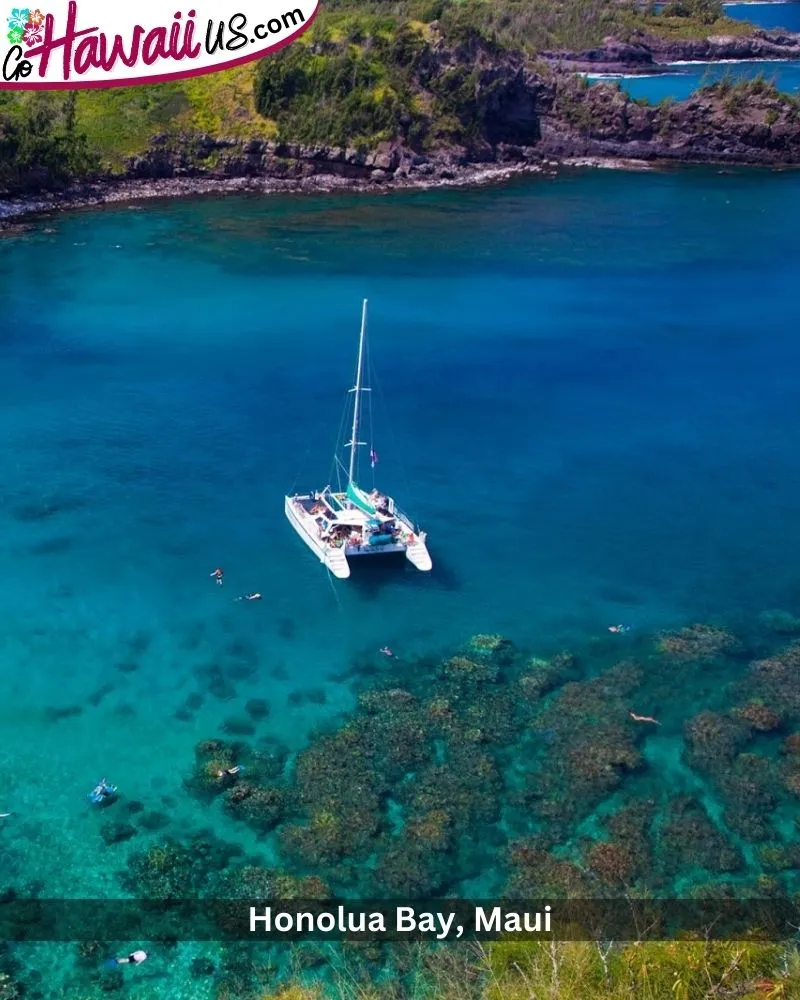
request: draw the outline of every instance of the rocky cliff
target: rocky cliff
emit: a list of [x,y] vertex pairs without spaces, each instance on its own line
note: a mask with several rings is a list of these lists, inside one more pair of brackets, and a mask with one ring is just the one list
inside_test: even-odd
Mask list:
[[666,68],[667,63],[683,61],[695,61],[800,59],[800,35],[793,33],[758,31],[748,36],[715,36],[686,40],[668,40],[635,32],[630,40],[622,41],[612,37],[606,38],[601,46],[577,51],[548,51],[540,53],[540,57],[559,69],[581,72],[614,73],[650,73]]
[[428,86],[470,64],[469,107],[476,126],[467,137],[426,148],[417,147],[407,134],[378,144],[374,149],[254,140],[244,142],[201,136],[158,136],[144,154],[130,160],[126,174],[128,179],[207,178],[266,178],[297,186],[313,186],[323,177],[330,186],[401,185],[440,182],[492,166],[515,164],[534,165],[579,157],[779,165],[800,164],[800,104],[762,81],[736,85],[721,82],[682,102],[656,107],[637,104],[612,83],[590,86],[570,72],[532,69],[520,56],[506,54],[500,59],[484,50],[439,48],[429,52],[419,78]]
[[[190,133],[164,133],[154,136],[142,152],[129,158],[122,172],[98,173],[80,188],[62,184],[56,200],[94,201],[129,197],[252,188],[263,190],[314,190],[344,187],[373,189],[477,182],[518,170],[549,169],[554,163],[584,159],[702,162],[788,166],[800,164],[800,103],[760,81],[735,86],[722,82],[680,103],[655,107],[635,103],[611,83],[592,86],[575,74],[530,61],[518,53],[498,50],[474,39],[454,47],[437,39],[418,50],[411,75],[414,115],[400,107],[394,137],[369,144],[305,143]],[[632,62],[649,60],[654,54],[639,43],[624,47],[610,41],[603,51]]]

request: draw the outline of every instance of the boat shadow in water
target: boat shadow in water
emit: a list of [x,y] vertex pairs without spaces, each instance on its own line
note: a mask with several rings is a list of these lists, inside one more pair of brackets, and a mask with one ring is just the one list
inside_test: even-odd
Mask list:
[[437,557],[430,572],[420,574],[408,561],[404,553],[394,553],[375,558],[365,557],[349,559],[351,575],[346,584],[358,591],[360,597],[367,599],[375,599],[386,586],[398,586],[420,588],[432,587],[436,589],[452,592],[461,589],[461,583],[456,573]]

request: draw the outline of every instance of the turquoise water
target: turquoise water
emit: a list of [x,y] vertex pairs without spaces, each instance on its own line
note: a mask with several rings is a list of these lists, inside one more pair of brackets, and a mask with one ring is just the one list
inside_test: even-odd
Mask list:
[[800,3],[791,0],[791,2],[763,3],[754,2],[750,3],[733,3],[723,4],[725,13],[728,17],[748,21],[762,28],[770,30],[777,29],[784,29],[795,32],[800,31]]
[[591,82],[614,81],[633,98],[656,104],[663,100],[686,100],[699,88],[724,79],[735,82],[762,77],[776,86],[779,90],[789,93],[800,93],[800,62],[780,61],[748,61],[731,63],[696,63],[672,64],[667,72],[657,75],[621,76],[597,74],[587,75]]
[[[643,633],[711,617],[737,624],[775,606],[798,612],[798,342],[795,329],[800,177],[688,170],[674,173],[592,173],[481,190],[380,197],[211,199],[80,212],[41,222],[0,242],[3,330],[0,535],[8,569],[0,591],[3,646],[3,764],[0,884],[41,884],[49,896],[114,896],[127,858],[156,836],[148,832],[106,847],[84,795],[104,775],[171,836],[202,827],[257,858],[275,858],[276,845],[185,791],[196,742],[237,728],[249,699],[267,699],[272,712],[249,737],[302,748],[314,726],[352,708],[355,693],[344,675],[355,662],[381,668],[377,647],[387,643],[406,658],[454,646],[476,632],[501,633],[540,655],[602,636],[618,620]],[[286,525],[283,492],[326,484],[346,389],[351,382],[361,296],[369,297],[379,481],[428,529],[435,570],[427,577],[406,568],[334,584]],[[172,997],[206,995],[176,981],[156,959],[151,986]],[[659,709],[683,719],[693,707],[666,700]],[[260,604],[232,600],[250,589],[264,593]],[[223,588],[208,579],[217,565],[226,569]]]
[[[793,61],[747,61],[731,63],[704,63],[673,65],[669,73],[649,76],[614,76],[590,73],[589,81],[616,81],[631,97],[656,104],[663,100],[685,100],[700,87],[728,77],[732,81],[750,80],[762,76],[783,92],[794,93],[800,92],[800,63]],[[754,2],[724,4],[726,15],[734,19],[745,20],[766,29],[783,29],[796,32],[800,31],[800,2],[785,2],[762,3]]]

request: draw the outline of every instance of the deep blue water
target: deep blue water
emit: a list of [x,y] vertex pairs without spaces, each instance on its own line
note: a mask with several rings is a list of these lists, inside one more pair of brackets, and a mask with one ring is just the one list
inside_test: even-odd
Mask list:
[[766,29],[784,29],[795,32],[800,31],[800,3],[793,0],[790,2],[758,3],[760,2],[728,3],[723,5],[725,13],[728,17],[748,21]]
[[776,61],[746,61],[731,63],[718,62],[712,63],[673,64],[667,73],[639,76],[613,76],[598,74],[589,75],[590,82],[611,81],[618,83],[631,97],[656,104],[663,100],[685,100],[700,87],[725,79],[734,81],[749,80],[761,77],[772,83],[781,91],[795,94],[800,92],[800,62]]
[[[699,619],[751,620],[766,608],[800,609],[800,548],[796,298],[800,181],[794,174],[686,172],[590,173],[493,189],[380,197],[226,199],[161,203],[64,215],[0,242],[2,313],[0,539],[8,566],[0,592],[3,644],[3,811],[15,811],[0,830],[28,879],[41,879],[52,894],[113,894],[129,843],[100,865],[83,795],[104,773],[132,798],[163,805],[178,830],[196,821],[196,804],[181,791],[196,741],[210,736],[252,696],[270,700],[269,733],[298,747],[312,724],[352,705],[352,694],[331,675],[386,643],[405,653],[447,647],[478,631],[504,633],[542,653],[601,634],[617,620],[648,630]],[[435,570],[427,578],[410,569],[333,584],[283,520],[283,493],[327,483],[345,391],[351,383],[361,296],[370,298],[378,481],[428,529]],[[230,702],[209,698],[187,721],[173,717],[212,664],[243,662]],[[227,839],[263,850],[218,810],[203,818]],[[323,689],[327,704],[286,701],[293,690]],[[265,595],[260,605],[235,604],[233,597],[255,588]],[[221,564],[226,586],[215,587],[207,574]],[[46,708],[76,713],[54,722]]]

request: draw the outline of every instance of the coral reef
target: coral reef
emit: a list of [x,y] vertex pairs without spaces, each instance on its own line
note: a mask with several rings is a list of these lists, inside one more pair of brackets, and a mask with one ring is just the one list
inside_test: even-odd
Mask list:
[[622,843],[606,842],[601,842],[593,845],[587,854],[586,863],[590,872],[598,877],[600,881],[611,886],[627,886],[631,883],[635,869],[635,860],[631,850]]
[[800,618],[788,612],[780,610],[769,610],[761,613],[758,617],[758,624],[761,631],[782,635],[795,635],[800,634]]
[[[356,676],[357,705],[316,732],[296,756],[270,736],[244,743],[214,738],[198,743],[185,789],[206,807],[219,797],[224,815],[250,826],[259,836],[247,838],[252,854],[219,841],[208,831],[150,842],[153,834],[172,822],[173,801],[160,812],[135,801],[120,803],[120,822],[98,824],[98,833],[108,845],[139,836],[120,883],[138,898],[222,900],[219,922],[239,926],[241,899],[424,898],[462,894],[475,884],[516,899],[645,897],[789,899],[800,870],[800,844],[786,819],[800,792],[800,643],[781,647],[783,631],[772,628],[747,642],[760,658],[744,669],[743,645],[718,626],[694,625],[651,639],[637,635],[628,647],[632,658],[618,661],[619,644],[587,640],[584,648],[536,658],[497,635],[477,635],[462,647],[433,653]],[[219,962],[197,956],[190,977],[201,980],[214,975],[220,996],[255,996],[269,964],[272,988],[281,981],[276,960],[225,950]],[[266,702],[253,698],[238,719],[248,733],[270,710]],[[297,969],[316,969],[321,952],[306,947],[293,957]],[[631,708],[656,712],[663,727],[635,725],[630,719]],[[358,953],[364,968],[386,961],[378,945]],[[78,962],[88,970],[102,945],[86,943]],[[689,713],[671,712],[677,683]],[[243,671],[250,662],[246,647],[239,656]],[[665,749],[665,772],[657,764]],[[724,658],[737,657],[730,671]]]
[[662,655],[676,661],[703,661],[738,652],[741,647],[739,640],[729,632],[720,627],[707,624],[694,624],[673,632],[663,632],[658,636],[656,648]]
[[712,872],[723,873],[735,872],[742,868],[744,860],[734,845],[730,844],[714,825],[700,802],[689,796],[682,796],[670,802],[660,832],[660,843],[662,862],[669,874],[675,874],[698,865]]
[[781,716],[774,710],[762,702],[752,702],[732,712],[733,716],[745,722],[754,730],[758,732],[770,732],[780,729],[782,725]]
[[225,793],[225,811],[231,815],[243,820],[262,833],[267,832],[279,823],[284,813],[284,795],[278,787],[258,786],[246,781],[240,781]]
[[14,1000],[21,996],[19,986],[8,974],[0,972],[0,1000]]
[[684,729],[687,764],[702,771],[717,771],[726,768],[749,739],[749,725],[744,722],[729,715],[704,710],[686,723]]
[[210,800],[228,790],[238,779],[238,775],[228,773],[233,767],[244,765],[249,778],[257,782],[260,772],[268,768],[269,762],[266,756],[254,753],[243,743],[230,743],[217,739],[210,739],[198,743],[195,748],[195,764],[191,775],[184,780],[184,786],[190,794],[202,800]]

